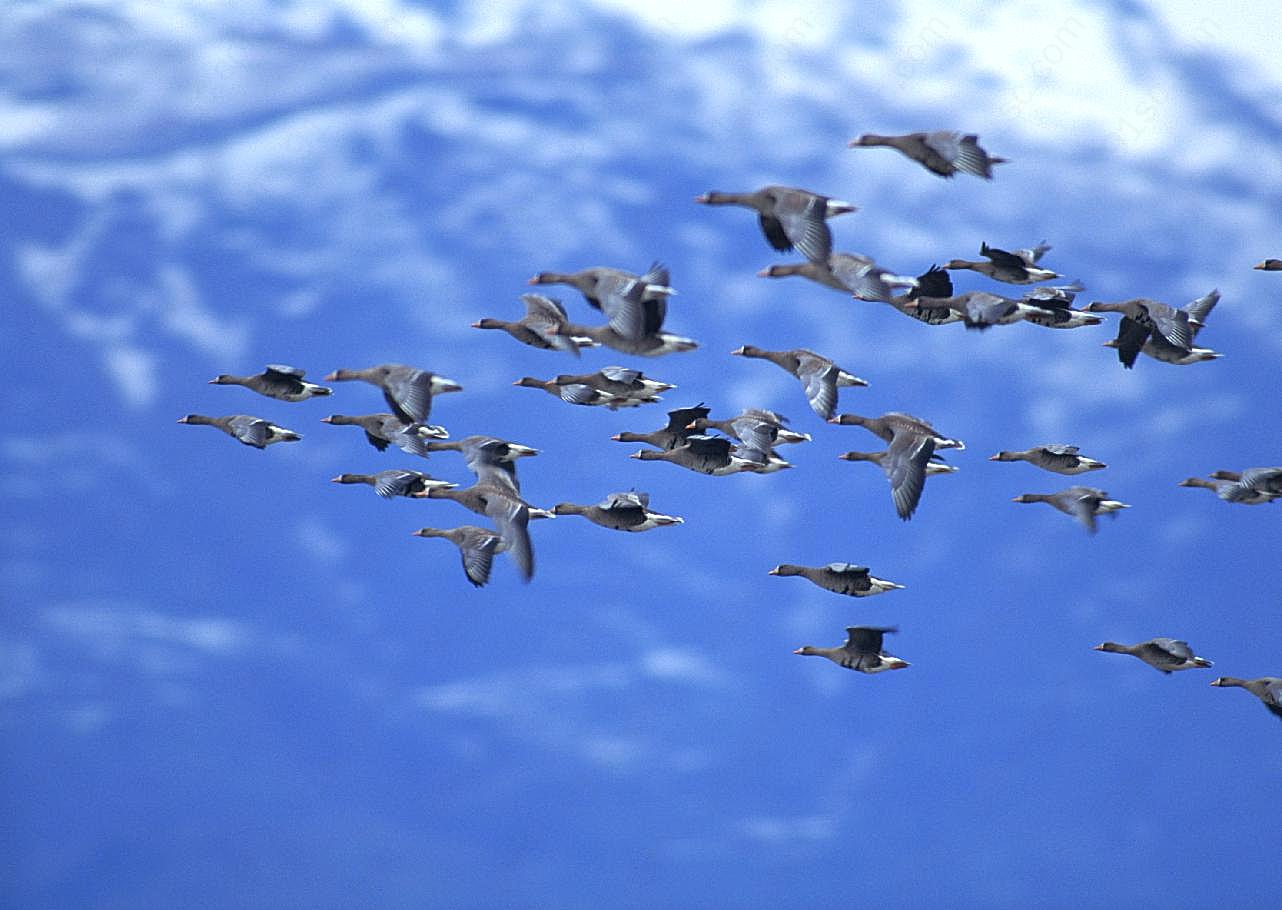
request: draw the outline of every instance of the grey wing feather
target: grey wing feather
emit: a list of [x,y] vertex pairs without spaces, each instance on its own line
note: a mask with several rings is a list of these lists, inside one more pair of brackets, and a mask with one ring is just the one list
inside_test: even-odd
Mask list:
[[924,488],[926,466],[930,462],[935,446],[933,438],[913,433],[895,433],[882,465],[892,488],[892,496],[897,513],[902,520],[909,520],[917,507]]
[[305,375],[305,371],[288,365],[280,364],[268,364],[265,369],[265,373],[275,373],[296,379],[300,379]]
[[377,494],[385,498],[405,495],[410,487],[424,476],[419,472],[400,469],[391,469],[377,473],[374,489]]
[[269,422],[264,419],[242,415],[237,415],[229,423],[235,437],[244,443],[259,448],[265,448],[269,433]]
[[468,579],[475,587],[481,587],[488,582],[491,572],[494,555],[501,542],[500,536],[478,529],[467,535],[459,546],[463,568]]
[[383,388],[385,399],[396,415],[406,422],[424,423],[429,419],[432,401],[431,386],[431,374],[425,371],[414,369],[403,375],[394,374],[388,377],[387,383]]
[[488,496],[486,503],[486,515],[494,521],[506,550],[516,563],[523,577],[528,580],[532,577],[534,569],[534,560],[531,541],[528,530],[529,508],[519,501],[500,495]]

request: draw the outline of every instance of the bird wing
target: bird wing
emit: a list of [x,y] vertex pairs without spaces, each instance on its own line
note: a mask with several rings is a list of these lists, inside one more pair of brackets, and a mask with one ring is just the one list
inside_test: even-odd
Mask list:
[[409,368],[389,372],[382,387],[385,399],[392,410],[404,423],[426,423],[430,414],[432,400],[431,385],[432,374],[427,371]]
[[998,248],[990,247],[985,243],[981,243],[980,253],[998,266],[1022,271],[1028,263],[1020,255]]
[[1213,290],[1207,294],[1187,304],[1182,308],[1188,315],[1191,326],[1191,334],[1195,338],[1198,331],[1204,324],[1209,315],[1220,299],[1220,294],[1217,290]]
[[534,569],[534,560],[531,541],[528,531],[529,508],[519,500],[509,497],[496,488],[486,493],[485,504],[485,514],[494,522],[506,551],[512,556],[524,578],[528,580],[532,577]]
[[229,428],[234,436],[243,443],[261,449],[266,447],[270,433],[270,423],[265,419],[244,415],[236,415],[228,421]]
[[897,513],[902,520],[909,520],[917,507],[924,488],[926,467],[933,455],[935,444],[932,437],[914,432],[896,431],[881,463],[891,486],[893,500]]
[[1119,361],[1128,369],[1132,368],[1144,344],[1148,339],[1151,333],[1151,328],[1129,317],[1123,317],[1120,323],[1117,337],[1115,343],[1117,348]]
[[1193,335],[1189,322],[1189,313],[1158,302],[1150,302],[1143,305],[1152,323],[1153,332],[1160,336],[1172,345],[1186,351],[1191,348]]
[[488,582],[491,572],[494,554],[502,542],[500,536],[480,528],[471,528],[459,543],[462,565],[467,578],[475,587],[481,587]]
[[790,249],[793,245],[810,260],[826,264],[831,253],[831,234],[826,221],[827,198],[803,191],[793,190],[782,190],[775,193],[774,215],[789,242],[788,246],[780,249]]
[[388,469],[375,475],[375,492],[380,496],[387,498],[406,495],[412,485],[424,478],[424,475],[416,471],[401,469]]
[[879,627],[857,626],[847,628],[847,642],[843,645],[845,649],[859,655],[876,655],[880,653],[883,645],[883,634],[896,632],[896,627]]
[[1096,511],[1099,501],[1105,497],[1102,491],[1084,487],[1073,487],[1063,493],[1063,499],[1065,503],[1067,512],[1078,520],[1091,534],[1095,534],[1097,530]]

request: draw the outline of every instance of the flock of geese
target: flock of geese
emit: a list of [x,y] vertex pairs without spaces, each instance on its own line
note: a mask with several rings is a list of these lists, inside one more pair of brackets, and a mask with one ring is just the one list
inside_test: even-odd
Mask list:
[[[694,198],[699,204],[751,208],[768,245],[781,252],[797,250],[805,261],[771,266],[758,274],[770,278],[800,276],[863,301],[881,302],[929,326],[959,322],[976,331],[1023,321],[1058,330],[1101,324],[1100,312],[1121,314],[1117,335],[1108,343],[1128,370],[1141,356],[1181,366],[1222,356],[1194,343],[1220,296],[1216,290],[1177,308],[1145,297],[1072,307],[1082,283],[1044,284],[1062,276],[1042,263],[1048,243],[1009,251],[981,243],[979,260],[953,259],[916,276],[897,275],[861,254],[834,251],[828,219],[856,211],[855,205],[806,190],[773,184],[751,192],[707,192]],[[637,533],[684,521],[650,510],[646,492],[614,492],[597,504],[562,503],[546,510],[522,499],[516,463],[536,449],[485,434],[451,440],[445,428],[428,423],[434,396],[462,390],[460,384],[430,371],[401,364],[382,364],[363,369],[338,369],[324,378],[332,382],[357,381],[378,387],[389,410],[358,415],[330,414],[323,422],[360,427],[369,445],[421,457],[444,451],[459,452],[477,481],[466,489],[416,470],[394,468],[371,474],[341,473],[334,483],[370,485],[379,496],[449,499],[487,519],[491,526],[422,527],[413,535],[446,539],[458,548],[467,579],[477,587],[487,584],[496,552],[507,552],[526,581],[535,573],[529,521],[561,515],[579,515],[607,529]],[[526,314],[516,321],[485,317],[474,328],[504,331],[523,345],[578,356],[583,348],[606,347],[626,355],[651,357],[695,350],[698,342],[663,330],[669,298],[675,293],[667,268],[657,262],[644,275],[607,267],[535,274],[530,285],[568,285],[605,318],[603,325],[573,322],[562,302],[535,292],[521,295]],[[873,417],[837,412],[839,389],[869,384],[811,349],[771,350],[745,344],[731,354],[768,361],[796,377],[814,414],[831,424],[861,427],[886,444],[881,451],[845,451],[839,459],[873,462],[886,474],[897,517],[908,521],[919,505],[927,476],[955,472],[939,453],[966,447],[919,418],[896,411]],[[734,417],[717,420],[703,404],[670,410],[666,424],[652,431],[618,433],[613,440],[649,445],[631,455],[638,460],[665,461],[702,474],[769,473],[790,467],[778,447],[811,441],[775,411],[753,407]],[[594,372],[518,378],[513,385],[543,390],[570,405],[628,409],[659,400],[658,393],[674,388],[631,367],[608,366]],[[987,153],[974,135],[942,131],[898,136],[862,135],[850,147],[890,146],[943,178],[963,173],[991,180],[993,166],[1007,160]],[[851,626],[841,647],[801,647],[793,653],[824,657],[846,668],[870,674],[906,667],[909,663],[884,651],[882,638],[895,627]],[[1251,505],[1282,499],[1282,466],[1217,472],[1179,485],[1207,488],[1227,503]],[[777,565],[770,575],[798,576],[839,595],[863,598],[904,587],[871,575],[867,567],[836,561],[825,566]],[[331,388],[307,381],[303,370],[277,363],[254,375],[219,375],[210,383],[242,386],[268,398],[291,402],[332,395]],[[1055,492],[1021,494],[1014,502],[1048,504],[1096,533],[1097,517],[1129,507],[1097,487],[1075,485]],[[1181,640],[1161,637],[1131,645],[1103,642],[1096,650],[1134,655],[1164,673],[1212,666]],[[1024,461],[1050,473],[1073,476],[1107,468],[1072,445],[1048,444],[991,455],[992,462]],[[301,439],[300,434],[257,416],[188,414],[179,423],[212,425],[254,448]],[[1282,718],[1282,677],[1240,678],[1224,676],[1211,685],[1244,687]],[[972,271],[1004,284],[1031,286],[1018,298],[976,289],[955,294],[949,272]],[[1254,268],[1282,272],[1282,259],[1265,259]]]

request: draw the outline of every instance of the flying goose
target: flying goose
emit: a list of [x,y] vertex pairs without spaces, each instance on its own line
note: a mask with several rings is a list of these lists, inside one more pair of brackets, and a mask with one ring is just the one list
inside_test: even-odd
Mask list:
[[1007,162],[1005,158],[989,155],[978,143],[977,135],[943,130],[895,135],[864,134],[848,143],[849,148],[883,146],[893,148],[941,177],[950,178],[959,171],[992,180],[992,165]]
[[619,397],[634,398],[648,402],[657,400],[657,393],[677,389],[675,385],[645,377],[642,371],[618,366],[606,366],[591,374],[569,375],[564,374],[556,376],[553,381],[560,385],[582,384]]
[[694,198],[696,202],[711,205],[739,205],[753,209],[758,212],[760,226],[769,244],[778,251],[788,251],[796,247],[806,258],[824,264],[832,251],[832,237],[825,219],[856,211],[856,206],[802,189],[773,185],[769,185],[753,192],[743,193],[708,192]]
[[1066,475],[1075,475],[1108,467],[1105,463],[1078,454],[1079,450],[1077,446],[1058,444],[1048,444],[1017,451],[1001,451],[990,457],[989,460],[999,462],[1024,461],[1051,472]]
[[333,394],[331,389],[314,383],[303,381],[305,371],[291,366],[280,364],[268,364],[262,373],[248,376],[221,374],[209,381],[209,384],[232,385],[240,385],[267,397],[283,401],[296,402],[316,396],[327,396]]
[[580,515],[605,528],[628,532],[640,532],[663,526],[669,526],[683,523],[683,518],[665,515],[649,510],[649,494],[642,492],[630,491],[609,494],[602,502],[594,505],[582,505],[566,502],[555,505],[552,511],[557,515]]
[[744,472],[768,473],[792,466],[772,453],[766,453],[743,446],[735,446],[726,438],[691,434],[682,443],[668,450],[643,450],[633,453],[630,457],[642,460],[656,460],[667,461],[699,473],[718,476]]
[[1195,333],[1190,324],[1190,315],[1186,310],[1175,308],[1163,303],[1145,298],[1133,298],[1121,302],[1109,303],[1094,301],[1084,309],[1088,312],[1120,312],[1125,317],[1119,327],[1119,334],[1114,346],[1118,349],[1119,359],[1126,368],[1131,368],[1145,341],[1152,335],[1156,340],[1164,342],[1182,354],[1186,354],[1190,351]]
[[327,381],[363,381],[374,385],[381,389],[385,399],[394,414],[405,423],[425,424],[430,416],[433,395],[462,390],[462,386],[451,380],[428,371],[400,364],[388,363],[361,369],[338,369],[325,377]]
[[901,412],[889,412],[875,418],[871,418],[849,413],[838,414],[827,421],[831,424],[861,426],[888,443],[892,442],[896,433],[905,431],[930,436],[936,449],[952,448],[964,450],[966,445],[960,440],[943,436],[924,420]]
[[404,422],[392,413],[380,412],[366,415],[349,415],[335,414],[324,417],[320,421],[334,425],[358,425],[364,430],[368,443],[380,451],[385,451],[390,443],[408,454],[426,457],[428,451],[425,444],[428,437],[439,438],[447,433],[440,427]]
[[786,428],[787,419],[774,412],[762,409],[746,409],[734,418],[715,420],[705,417],[691,421],[689,429],[696,432],[702,432],[710,428],[721,431],[751,448],[763,451],[769,451],[778,445],[811,441],[811,434],[801,433]]
[[1058,510],[1075,518],[1093,535],[1097,532],[1096,515],[1110,513],[1129,506],[1118,501],[1109,499],[1106,492],[1097,488],[1082,486],[1074,486],[1052,494],[1026,493],[1013,498],[1012,501],[1023,503],[1045,502]]
[[500,535],[491,530],[471,525],[464,525],[448,529],[424,527],[412,532],[413,536],[428,538],[441,538],[449,540],[459,548],[463,568],[467,578],[476,587],[481,587],[488,582],[491,572],[494,553],[506,547]]
[[1131,369],[1140,353],[1162,362],[1183,365],[1217,359],[1224,355],[1208,348],[1191,346],[1221,296],[1217,289],[1213,290],[1183,306],[1177,311],[1187,315],[1190,346],[1185,348],[1172,344],[1150,327],[1127,316],[1120,321],[1117,337],[1102,344],[1118,351],[1119,359],[1126,369]]
[[246,445],[262,449],[273,443],[297,441],[302,438],[300,434],[274,424],[262,418],[250,415],[238,414],[215,417],[198,414],[189,414],[177,420],[177,423],[214,426]]
[[622,442],[643,442],[661,449],[671,449],[683,443],[692,432],[691,427],[694,422],[709,415],[710,410],[701,403],[693,407],[674,409],[668,412],[669,419],[667,425],[656,430],[645,433],[640,433],[625,431],[616,434],[610,439]]
[[896,589],[903,589],[903,585],[871,576],[869,568],[844,562],[834,562],[825,566],[813,567],[788,564],[780,564],[771,569],[767,574],[780,577],[801,576],[818,586],[835,593],[855,597],[872,596]]
[[425,498],[427,490],[434,486],[453,488],[456,484],[446,481],[435,479],[428,475],[417,471],[404,469],[390,469],[371,474],[344,473],[332,478],[332,482],[342,484],[366,484],[373,487],[375,491],[380,497],[389,498],[400,496],[412,498]]
[[573,335],[568,331],[569,321],[563,305],[555,299],[538,294],[528,293],[520,297],[526,308],[526,315],[516,322],[486,317],[471,324],[473,328],[505,331],[519,342],[540,349],[565,351],[578,356],[581,348],[598,346],[596,342],[587,337]]
[[1056,308],[1050,305],[1035,304],[1026,300],[1010,298],[983,291],[969,291],[944,298],[938,298],[921,296],[904,302],[901,308],[909,310],[946,308],[956,313],[968,329],[984,330],[995,325],[1006,325],[1025,320],[1037,320],[1046,325],[1053,325],[1058,317]]
[[670,284],[669,270],[662,263],[654,262],[647,273],[640,275],[621,269],[608,267],[591,267],[568,273],[546,271],[538,273],[527,281],[532,285],[557,284],[571,285],[580,291],[590,306],[609,315],[611,311],[621,305],[622,301],[617,299],[623,290],[635,281],[641,282],[641,299],[648,301],[665,301],[667,296],[677,294]]
[[1268,271],[1282,271],[1282,259],[1272,258],[1267,258],[1253,267],[1254,269]]
[[1031,248],[1020,249],[1013,252],[989,246],[985,241],[981,243],[980,253],[988,262],[953,259],[943,267],[950,270],[972,270],[1002,282],[1013,284],[1031,284],[1060,277],[1056,272],[1037,266],[1043,254],[1052,247],[1043,241]]
[[883,634],[897,632],[896,627],[847,626],[847,641],[840,647],[822,647],[804,646],[795,650],[794,654],[824,657],[843,667],[863,673],[875,673],[909,667],[907,662],[882,651]]
[[623,407],[637,407],[645,401],[656,401],[660,399],[653,396],[647,399],[629,398],[611,394],[583,383],[569,383],[563,384],[554,379],[542,380],[528,376],[515,381],[513,385],[541,389],[569,404],[588,406],[604,406],[611,410],[616,410]]
[[869,386],[868,382],[838,367],[828,358],[807,349],[797,349],[777,351],[766,350],[750,345],[743,345],[730,353],[749,358],[769,360],[801,380],[808,401],[813,411],[825,420],[831,417],[836,406],[839,386]]
[[491,483],[510,490],[514,493],[519,493],[520,487],[516,474],[515,462],[518,458],[538,455],[538,450],[528,446],[485,435],[471,435],[455,441],[443,442],[430,441],[424,444],[427,451],[460,451],[463,455],[468,469],[476,476],[479,483]]
[[893,274],[889,270],[879,267],[871,258],[855,253],[833,252],[824,263],[810,261],[771,266],[758,272],[758,276],[776,278],[798,275],[832,288],[848,293],[860,300],[889,302],[895,293],[894,288],[917,288],[918,278]]
[[1261,677],[1253,679],[1246,679],[1224,676],[1211,681],[1211,686],[1222,687],[1238,687],[1246,689],[1262,701],[1266,708],[1276,716],[1282,717],[1282,678],[1276,677]]
[[1168,674],[1174,671],[1195,668],[1208,668],[1214,665],[1211,661],[1195,655],[1186,641],[1163,637],[1159,637],[1132,645],[1123,644],[1107,641],[1095,646],[1094,650],[1105,652],[1121,653],[1133,655],[1161,672]]

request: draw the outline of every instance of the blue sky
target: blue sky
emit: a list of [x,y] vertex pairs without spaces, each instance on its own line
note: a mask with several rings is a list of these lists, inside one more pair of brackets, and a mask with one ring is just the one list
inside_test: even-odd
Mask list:
[[[817,4],[521,3],[193,2],[21,2],[0,22],[0,298],[5,301],[0,574],[0,898],[22,907],[784,907],[834,892],[892,907],[1276,906],[1282,889],[1272,837],[1282,800],[1277,721],[1246,693],[1209,687],[1213,675],[1282,675],[1277,506],[1235,507],[1175,484],[1186,476],[1282,462],[1276,407],[1282,277],[1249,267],[1282,251],[1282,83],[1276,17],[1260,4],[878,2],[835,13]],[[1178,306],[1216,287],[1224,296],[1199,339],[1226,358],[1181,369],[1144,359],[1128,372],[1102,344],[1116,329],[930,327],[802,280],[755,277],[775,261],[748,211],[698,207],[693,195],[772,183],[805,186],[861,206],[833,223],[835,245],[907,274],[993,246],[1054,245],[1044,263],[1087,285],[1083,300],[1149,296]],[[389,360],[427,367],[462,383],[431,414],[455,436],[490,433],[540,448],[520,466],[524,495],[541,506],[637,487],[685,525],[625,536],[568,516],[533,526],[537,574],[527,587],[503,556],[488,587],[473,591],[447,543],[410,537],[411,529],[476,521],[453,503],[393,501],[327,482],[335,473],[412,466],[466,484],[460,457],[381,454],[321,416],[379,410],[373,388],[339,384],[332,399],[286,405],[206,380],[283,361],[320,375]],[[607,264],[641,271],[658,258],[673,271],[668,329],[700,341],[699,351],[649,361],[593,350],[576,362],[468,326],[483,315],[515,319],[532,273]],[[876,439],[814,418],[795,380],[771,365],[728,356],[741,344],[818,349],[872,384],[840,393],[842,411],[907,411],[966,441],[958,475],[931,479],[914,520],[898,522],[880,471],[835,459]],[[611,434],[660,426],[666,409],[702,401],[726,417],[749,405],[778,409],[815,440],[787,450],[793,471],[715,479],[633,459]],[[986,456],[1045,442],[1072,442],[1110,467],[1087,478],[1133,506],[1092,537],[1052,509],[1008,501],[1073,481]],[[887,149],[847,150],[856,134],[964,128],[1004,158],[995,180],[941,180]],[[616,413],[569,406],[511,381],[615,363],[679,385],[660,404]],[[899,625],[886,647],[912,667],[871,678],[790,653],[801,644],[837,645],[850,624]],[[857,602],[766,571],[777,563],[859,562],[906,588]],[[1159,636],[1184,637],[1217,668],[1164,677],[1134,659],[1092,652],[1098,642]],[[261,453],[174,419],[189,412],[260,414],[304,434]],[[953,273],[958,289],[1010,290],[976,275]],[[569,289],[560,295],[577,320],[594,316]]]

